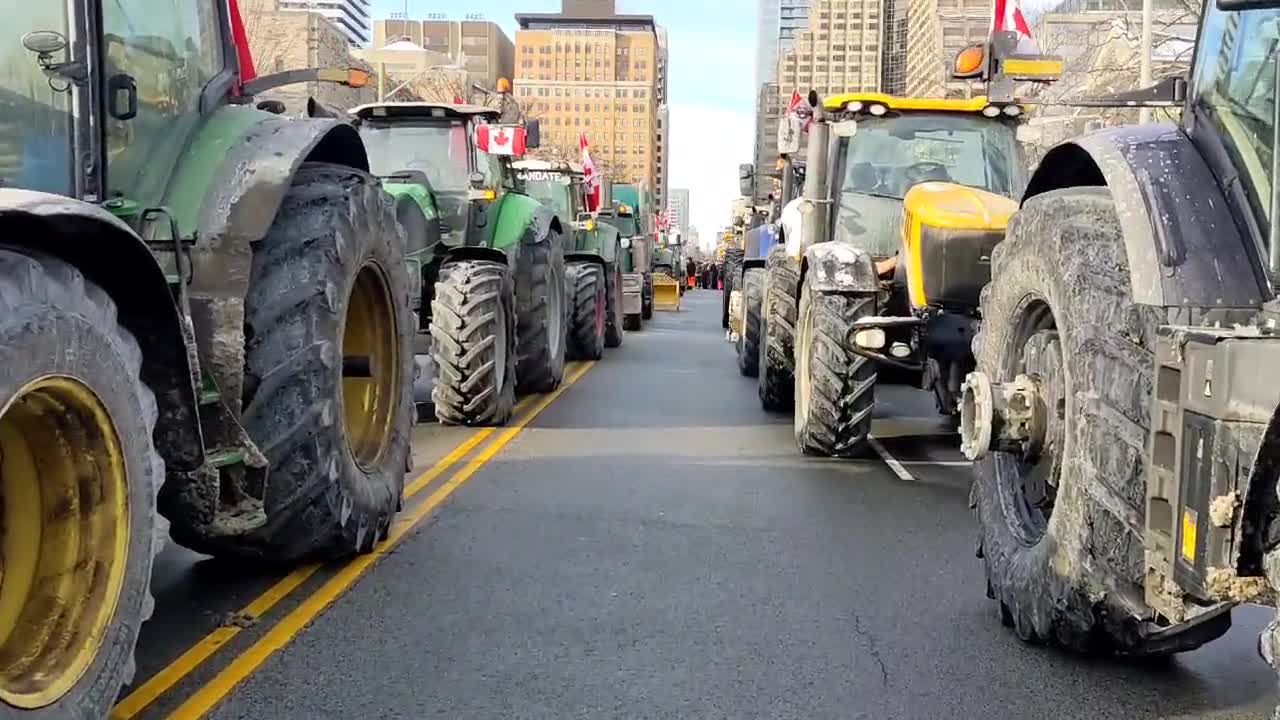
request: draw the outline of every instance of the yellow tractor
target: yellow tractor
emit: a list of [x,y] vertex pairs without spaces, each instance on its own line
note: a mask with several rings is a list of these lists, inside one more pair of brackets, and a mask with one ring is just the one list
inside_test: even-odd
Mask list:
[[[940,413],[955,416],[963,378],[974,367],[970,345],[978,323],[979,292],[990,276],[991,255],[1028,180],[1028,168],[1015,132],[1027,109],[1011,95],[1013,79],[1051,81],[1061,63],[1054,58],[1017,56],[1010,38],[1001,33],[987,46],[964,51],[957,59],[957,75],[969,69],[988,82],[988,96],[965,99],[902,98],[871,92],[809,97],[813,114],[803,196],[787,203],[780,216],[780,239],[768,256],[762,307],[760,394],[766,409],[795,411],[795,437],[802,452],[826,456],[853,456],[869,432],[878,372],[883,367],[902,371],[933,392]],[[1005,62],[1025,63],[1011,76]]]

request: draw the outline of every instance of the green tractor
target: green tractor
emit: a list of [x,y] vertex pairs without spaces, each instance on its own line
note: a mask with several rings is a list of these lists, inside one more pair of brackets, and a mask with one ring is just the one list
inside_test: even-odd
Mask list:
[[[154,558],[168,537],[200,553],[256,563],[282,564],[369,552],[387,535],[400,502],[410,455],[412,357],[404,238],[390,198],[369,171],[366,150],[353,127],[330,118],[288,119],[253,105],[255,92],[299,80],[329,79],[329,71],[299,71],[255,78],[235,3],[224,0],[75,0],[11,6],[7,19],[17,24],[0,42],[0,380],[0,715],[9,718],[105,717],[136,666],[132,656],[141,625],[153,611],[150,583]],[[338,73],[351,86],[368,82],[366,73]]]
[[569,297],[568,356],[577,360],[599,360],[604,349],[620,347],[623,339],[621,304],[622,269],[619,260],[621,252],[619,233],[616,227],[599,222],[595,213],[589,210],[584,171],[581,166],[571,163],[524,159],[514,165],[529,194],[547,204],[562,217],[574,218],[572,238],[566,243],[567,285],[566,292]]
[[566,352],[565,253],[563,237],[573,220],[531,196],[513,165],[516,157],[538,144],[536,121],[524,126],[499,125],[497,109],[479,106],[430,103],[380,103],[354,108],[355,125],[369,152],[371,170],[384,180],[408,235],[409,252],[420,286],[415,352],[420,376],[415,395],[420,404],[433,403],[435,416],[442,423],[462,425],[501,425],[509,421],[517,394],[549,392],[562,382]]
[[606,203],[599,216],[601,222],[616,228],[620,236],[620,258],[622,314],[624,330],[637,331],[641,329],[642,320],[652,316],[652,293],[651,274],[648,270],[650,249],[648,238],[644,235],[634,206],[626,202]]

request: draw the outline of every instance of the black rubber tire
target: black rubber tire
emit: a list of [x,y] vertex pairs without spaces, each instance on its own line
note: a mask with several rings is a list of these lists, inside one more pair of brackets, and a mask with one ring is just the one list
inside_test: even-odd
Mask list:
[[607,307],[605,344],[606,348],[617,348],[622,345],[624,337],[624,324],[622,316],[622,301],[621,294],[622,290],[621,267],[618,263],[614,263],[609,268],[606,274],[607,284]]
[[432,352],[435,374],[432,396],[438,421],[447,425],[482,426],[501,426],[509,421],[515,404],[516,380],[514,281],[506,263],[482,260],[454,260],[446,263],[440,271],[433,299]]
[[743,329],[738,344],[738,366],[741,374],[746,377],[758,377],[760,355],[761,311],[765,277],[763,268],[753,268],[745,271],[743,275],[742,305]]
[[[407,302],[409,285],[402,232],[396,223],[391,199],[369,174],[346,167],[308,162],[298,172],[268,234],[255,248],[250,290],[246,299],[246,367],[242,423],[271,464],[264,504],[267,523],[233,544],[210,548],[216,554],[244,556],[276,563],[293,563],[306,558],[332,558],[368,552],[387,534],[402,495],[414,408],[412,397],[414,326]],[[375,462],[362,467],[351,452],[342,411],[343,364],[340,359],[350,298],[359,273],[371,265],[384,281],[394,313],[398,373],[401,379],[390,420],[391,434]]]
[[603,356],[605,345],[607,302],[606,280],[603,266],[590,262],[569,263],[567,270],[568,285],[572,290],[570,307],[571,313],[567,353],[571,360],[600,360]]
[[762,309],[761,354],[758,370],[758,392],[762,407],[767,411],[790,412],[794,409],[794,370],[795,366],[794,337],[798,313],[799,267],[786,253],[784,246],[772,247],[766,259],[765,291]]
[[[546,236],[522,245],[517,263],[516,281],[517,347],[517,394],[543,393],[553,391],[563,380],[567,341],[565,282],[566,272],[561,235],[552,229],[547,229]],[[551,317],[558,312],[559,318]]]
[[[0,716],[37,720],[108,717],[122,687],[133,680],[135,668],[134,654],[140,628],[153,612],[154,604],[150,590],[153,562],[166,540],[169,523],[156,512],[157,493],[165,477],[164,463],[155,449],[153,434],[158,415],[154,394],[141,380],[142,353],[133,336],[119,324],[113,299],[70,264],[43,254],[0,249],[0,408],[8,405],[18,390],[34,380],[56,374],[74,378],[92,390],[113,418],[127,474],[130,533],[123,580],[113,616],[108,622],[98,651],[81,678],[59,700],[38,709],[22,711],[0,700]],[[22,657],[22,652],[5,652],[7,657]]]
[[729,329],[729,299],[733,290],[740,286],[742,265],[744,255],[742,250],[734,248],[726,249],[723,267],[723,311],[722,328]]
[[1193,649],[1217,635],[1198,632],[1172,651],[1166,642],[1156,652],[1144,641],[1144,627],[1127,608],[1142,602],[1144,570],[1145,450],[1150,422],[1154,335],[1162,310],[1133,303],[1121,224],[1108,188],[1071,188],[1030,198],[1011,220],[1006,238],[993,251],[992,281],[981,293],[982,326],[973,343],[978,369],[996,382],[1010,379],[1024,368],[1031,337],[1058,357],[1061,399],[1046,401],[1062,409],[1050,419],[1050,462],[1056,462],[1056,494],[1047,523],[1041,510],[1030,512],[1019,467],[1022,458],[996,451],[975,463],[972,499],[981,530],[978,554],[983,559],[990,595],[999,602],[1003,617],[1025,641],[1056,644],[1080,652],[1117,652],[1136,655]]
[[623,326],[626,331],[639,331],[642,326],[642,320],[640,315],[631,314],[624,316],[623,322]]
[[858,453],[870,433],[877,375],[875,362],[852,351],[853,322],[875,313],[875,296],[868,294],[839,294],[814,291],[810,283],[812,276],[806,276],[801,293],[796,339],[796,355],[794,429],[797,445],[804,454],[825,457],[852,457]]

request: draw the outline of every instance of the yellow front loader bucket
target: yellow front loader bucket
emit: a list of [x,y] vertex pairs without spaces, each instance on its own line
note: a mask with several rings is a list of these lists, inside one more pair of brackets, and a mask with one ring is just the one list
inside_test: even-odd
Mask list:
[[680,296],[681,298],[679,283],[676,279],[664,273],[654,273],[653,278],[653,288],[654,296],[653,303],[656,310],[680,311]]

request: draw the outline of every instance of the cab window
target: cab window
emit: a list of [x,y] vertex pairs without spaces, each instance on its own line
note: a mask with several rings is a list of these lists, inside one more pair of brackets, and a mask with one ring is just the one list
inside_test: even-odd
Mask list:
[[1280,34],[1280,8],[1228,12],[1217,9],[1216,3],[1209,2],[1201,33],[1193,88],[1194,100],[1221,139],[1237,168],[1254,214],[1264,228],[1269,227],[1272,187],[1272,164],[1274,137],[1276,50]]
[[[22,39],[26,33],[37,31],[55,31],[64,38],[69,37],[67,2],[27,2],[14,4],[5,14],[11,30],[0,35],[0,187],[13,187],[69,195],[74,191],[72,154],[71,97],[70,89],[65,82],[47,77],[38,64],[38,56],[23,46]],[[51,58],[53,62],[67,61],[66,51]]]

